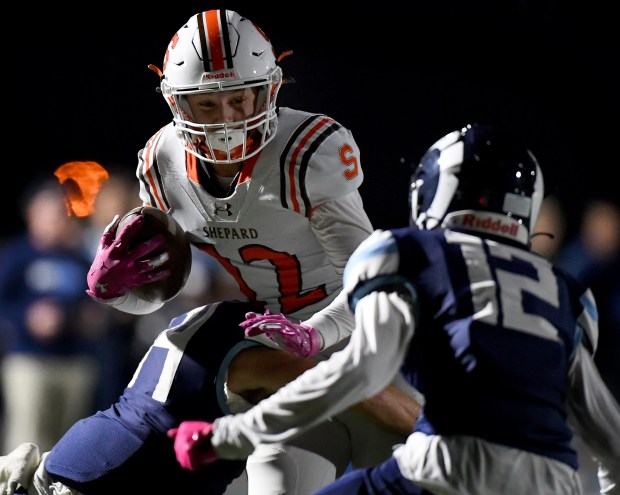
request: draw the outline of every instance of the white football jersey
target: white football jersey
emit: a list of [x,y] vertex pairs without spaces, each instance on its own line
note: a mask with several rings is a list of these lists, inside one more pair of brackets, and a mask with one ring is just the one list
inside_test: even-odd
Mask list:
[[[171,122],[154,135],[140,152],[137,173],[141,187],[140,195],[143,202],[167,211],[183,226],[190,241],[199,248],[215,257],[235,279],[249,300],[265,304],[266,309],[304,320],[330,303],[342,288],[342,271],[349,256],[359,243],[371,233],[372,227],[363,209],[358,189],[363,179],[359,149],[350,131],[329,117],[281,107],[276,136],[260,154],[246,161],[227,195],[218,197],[209,193],[213,188],[199,160],[184,149]],[[320,206],[337,219],[322,220],[313,226],[310,219]],[[330,208],[325,204],[344,200],[354,207]],[[320,233],[324,223],[326,233]]]

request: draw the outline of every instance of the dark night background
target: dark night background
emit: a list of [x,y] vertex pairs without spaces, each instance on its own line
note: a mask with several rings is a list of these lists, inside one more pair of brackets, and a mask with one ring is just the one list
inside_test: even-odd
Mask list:
[[588,197],[614,197],[616,122],[619,111],[618,41],[610,3],[512,0],[476,1],[380,2],[370,8],[333,2],[216,2],[196,1],[133,3],[114,0],[77,7],[57,3],[40,9],[30,9],[13,22],[15,34],[3,38],[8,61],[3,76],[5,104],[5,176],[0,186],[10,213],[1,233],[2,237],[22,227],[16,200],[29,182],[43,176],[51,176],[59,165],[72,160],[95,160],[107,167],[123,166],[135,170],[138,151],[152,134],[172,118],[167,106],[155,89],[159,78],[146,67],[152,63],[160,67],[169,39],[192,14],[212,8],[231,8],[255,21],[271,39],[277,54],[289,49],[295,52],[281,62],[285,76],[294,76],[296,83],[282,87],[278,104],[327,114],[352,130],[360,149],[366,178],[361,192],[374,227],[389,228],[406,224],[409,168],[438,137],[473,120],[501,122],[526,138],[546,173],[547,190],[559,196],[576,222],[582,204]]

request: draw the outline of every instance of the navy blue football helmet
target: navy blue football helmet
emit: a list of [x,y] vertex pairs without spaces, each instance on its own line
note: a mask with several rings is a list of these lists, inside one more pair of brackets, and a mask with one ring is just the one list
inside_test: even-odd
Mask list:
[[531,232],[536,223],[544,193],[543,175],[536,159],[530,150],[508,135],[491,126],[474,123],[449,133],[433,144],[423,156],[412,176],[410,201],[411,221],[421,229],[446,228],[471,232],[486,237],[495,237],[529,247]]

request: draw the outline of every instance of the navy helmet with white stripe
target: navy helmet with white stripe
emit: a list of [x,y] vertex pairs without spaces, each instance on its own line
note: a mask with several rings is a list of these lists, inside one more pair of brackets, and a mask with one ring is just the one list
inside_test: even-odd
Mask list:
[[433,144],[423,156],[412,176],[410,201],[411,221],[421,229],[446,228],[474,233],[481,236],[507,240],[515,244],[529,247],[531,232],[535,225],[544,194],[544,184],[542,172],[536,159],[529,149],[512,136],[492,126],[475,123],[449,133]]

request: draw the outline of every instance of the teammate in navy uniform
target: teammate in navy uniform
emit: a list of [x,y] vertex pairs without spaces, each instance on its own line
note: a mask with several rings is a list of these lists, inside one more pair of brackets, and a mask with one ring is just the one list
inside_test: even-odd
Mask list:
[[251,452],[256,443],[290,438],[334,413],[381,390],[401,369],[425,396],[424,412],[406,443],[395,450],[391,459],[375,467],[353,471],[317,493],[324,494],[536,494],[581,494],[577,455],[570,444],[576,430],[600,461],[601,494],[620,493],[620,406],[605,386],[592,360],[597,343],[597,312],[592,293],[528,248],[543,196],[543,176],[534,155],[518,141],[492,127],[473,124],[445,135],[428,150],[414,173],[411,186],[412,227],[376,231],[352,254],[344,273],[344,290],[357,323],[348,345],[247,412],[217,419],[214,423],[189,422],[172,431],[178,461],[186,468],[195,469],[216,459],[239,459]]

